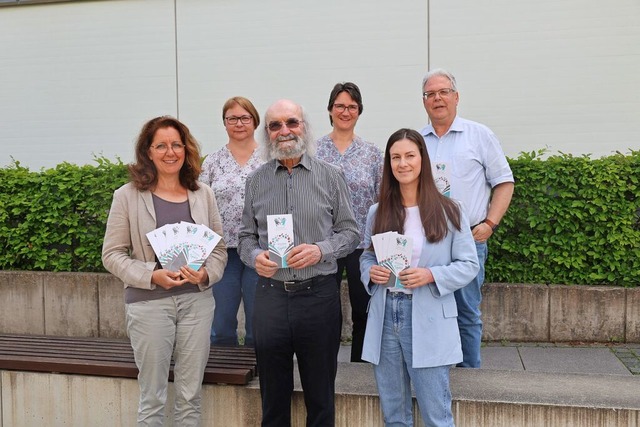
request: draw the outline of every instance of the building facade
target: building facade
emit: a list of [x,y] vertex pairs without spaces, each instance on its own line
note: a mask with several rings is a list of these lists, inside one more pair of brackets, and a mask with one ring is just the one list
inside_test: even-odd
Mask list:
[[354,81],[363,92],[364,110],[356,132],[383,148],[389,135],[400,127],[422,128],[427,119],[421,102],[421,80],[428,68],[446,68],[457,76],[460,95],[460,115],[489,125],[498,136],[508,157],[539,149],[598,157],[640,148],[640,3],[636,0],[595,1],[563,0],[549,2],[398,0],[391,2],[324,0],[320,2],[280,0],[120,0],[25,2],[2,0],[0,8],[0,168],[15,160],[33,169],[53,167],[60,162],[91,164],[94,156],[132,161],[134,140],[143,122],[164,113],[179,117],[190,127],[206,154],[227,143],[221,116],[224,100],[237,94],[250,98],[261,112],[277,98],[291,98],[306,107],[316,137],[331,130],[326,109],[330,90],[337,81]]

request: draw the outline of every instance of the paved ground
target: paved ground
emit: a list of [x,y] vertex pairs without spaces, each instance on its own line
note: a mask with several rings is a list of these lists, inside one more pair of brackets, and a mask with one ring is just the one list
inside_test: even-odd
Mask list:
[[[512,404],[516,405],[514,414],[524,410],[524,417],[533,417],[536,408],[556,420],[568,418],[581,420],[587,412],[601,423],[568,422],[544,425],[583,425],[587,426],[614,425],[637,425],[640,404],[640,344],[538,343],[524,343],[501,342],[484,344],[482,349],[483,369],[469,369],[455,368],[450,372],[452,398],[459,402],[479,402],[481,407],[499,407],[508,412],[505,408]],[[336,384],[336,393],[376,395],[377,391],[373,373],[373,365],[366,363],[339,363]],[[339,362],[349,362],[351,346],[345,345],[340,348]],[[296,389],[301,391],[300,380],[296,379]],[[542,425],[529,422],[522,425]],[[623,418],[633,420],[629,422],[622,422]]]
[[[552,373],[622,375],[640,375],[640,344],[540,343],[526,343],[498,342],[483,344],[482,355],[484,369],[503,371],[522,371]],[[339,361],[347,363],[350,359],[350,346],[342,345],[339,355]]]

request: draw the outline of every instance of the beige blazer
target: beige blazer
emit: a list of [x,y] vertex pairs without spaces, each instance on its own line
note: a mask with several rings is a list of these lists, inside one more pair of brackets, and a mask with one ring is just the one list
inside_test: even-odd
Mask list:
[[[138,190],[129,182],[115,191],[108,219],[102,251],[102,261],[107,270],[124,282],[124,286],[148,289],[153,289],[157,286],[151,283],[152,273],[156,266],[155,255],[146,234],[156,228],[156,217],[151,192]],[[214,194],[210,187],[200,184],[200,189],[194,192],[188,190],[188,198],[192,217],[196,224],[204,224],[220,235],[223,235],[220,216]],[[209,277],[209,284],[199,286],[201,290],[205,290],[221,279],[227,260],[226,244],[221,240],[207,259],[204,265]]]

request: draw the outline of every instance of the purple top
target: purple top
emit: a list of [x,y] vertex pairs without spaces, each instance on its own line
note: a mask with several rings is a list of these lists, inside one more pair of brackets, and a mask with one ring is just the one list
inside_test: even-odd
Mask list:
[[360,235],[360,243],[358,248],[364,248],[364,231],[369,208],[378,201],[379,192],[383,167],[383,153],[377,146],[356,136],[351,144],[343,154],[339,152],[329,135],[325,135],[317,141],[317,158],[339,167],[344,173],[350,193],[353,211],[358,227]]

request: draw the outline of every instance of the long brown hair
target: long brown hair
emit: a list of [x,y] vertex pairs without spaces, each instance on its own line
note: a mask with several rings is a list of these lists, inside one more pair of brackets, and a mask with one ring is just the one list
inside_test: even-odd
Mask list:
[[199,144],[189,131],[188,127],[176,119],[170,116],[161,116],[150,120],[144,124],[137,139],[135,150],[136,162],[128,166],[131,181],[137,189],[143,191],[153,189],[157,182],[157,171],[155,166],[149,155],[149,150],[154,137],[157,131],[164,128],[173,128],[179,133],[182,143],[185,144],[185,160],[179,174],[180,183],[186,188],[194,192],[199,189],[198,178],[201,172],[200,151]]
[[456,229],[460,231],[460,208],[456,203],[439,192],[433,179],[430,161],[423,137],[415,130],[404,128],[393,133],[388,140],[385,151],[383,172],[378,206],[373,229],[373,234],[391,231],[404,232],[404,225],[406,216],[399,184],[392,171],[390,149],[397,141],[406,139],[414,143],[418,148],[421,158],[421,171],[418,183],[417,196],[420,217],[426,238],[431,244],[440,241],[448,234],[447,218],[453,224]]

